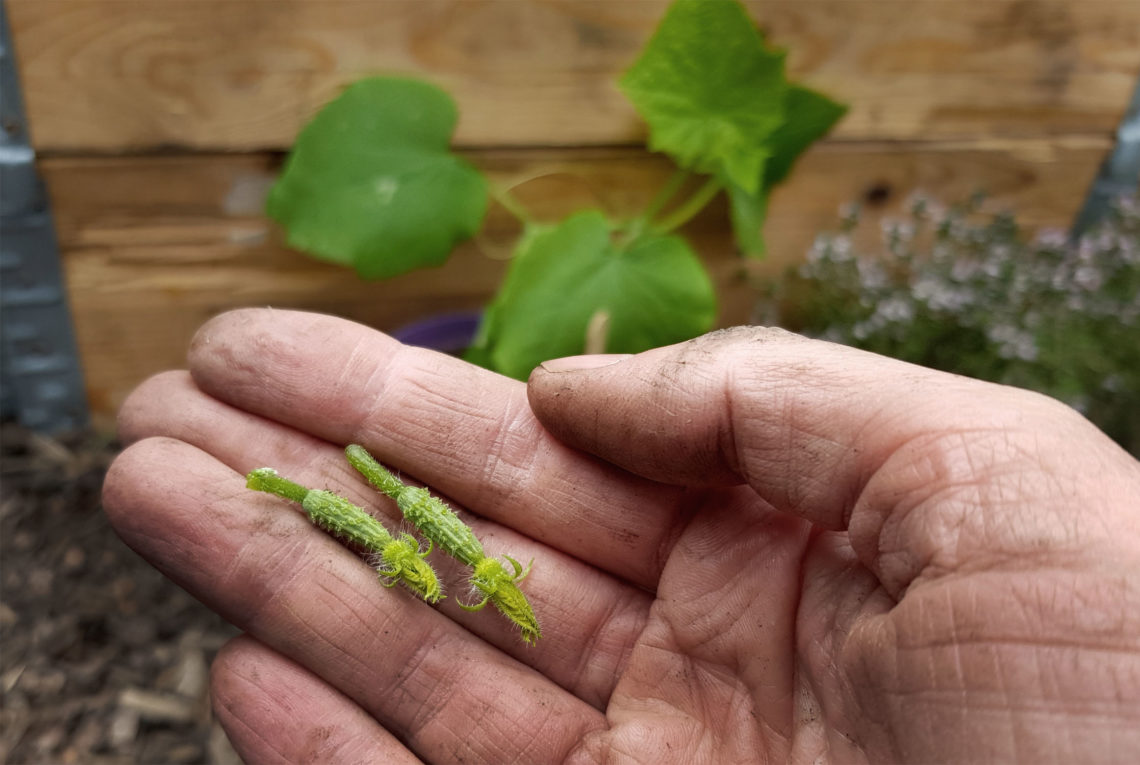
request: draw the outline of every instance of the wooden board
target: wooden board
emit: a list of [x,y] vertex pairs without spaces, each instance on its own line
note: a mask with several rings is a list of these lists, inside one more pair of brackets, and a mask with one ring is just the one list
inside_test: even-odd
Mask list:
[[[289,145],[304,122],[347,83],[371,73],[401,73],[429,78],[454,93],[462,114],[457,141],[467,147],[613,145],[642,141],[644,127],[613,82],[635,57],[668,4],[662,0],[9,0],[8,4],[34,141],[41,152],[138,152],[175,147],[210,150],[280,149]],[[1109,135],[1123,114],[1140,69],[1140,3],[1135,0],[764,0],[749,7],[774,42],[788,48],[793,75],[853,106],[836,134],[839,139],[949,139],[1072,134]]]
[[[274,154],[220,155],[50,159],[41,162],[56,212],[70,296],[90,398],[97,416],[110,417],[132,387],[156,371],[182,365],[185,348],[195,328],[212,315],[238,305],[276,306],[331,312],[389,330],[428,314],[477,308],[486,303],[501,278],[517,224],[503,210],[493,207],[477,244],[465,244],[445,266],[377,283],[361,283],[350,271],[316,262],[283,247],[278,229],[260,214],[264,195],[281,159]],[[767,234],[771,257],[751,270],[754,276],[776,273],[800,259],[818,232],[833,227],[843,202],[870,199],[872,216],[894,212],[910,190],[920,189],[950,201],[983,187],[992,192],[994,208],[1013,207],[1027,225],[1067,226],[1110,143],[1102,138],[975,143],[821,145],[809,153],[773,198]],[[614,215],[642,206],[672,170],[668,162],[633,149],[482,151],[470,155],[498,183],[509,185],[532,179],[515,190],[537,217],[552,218],[587,204],[601,204]],[[713,272],[722,302],[722,325],[748,321],[756,296],[742,263],[733,252],[723,205],[714,205],[684,230]]]

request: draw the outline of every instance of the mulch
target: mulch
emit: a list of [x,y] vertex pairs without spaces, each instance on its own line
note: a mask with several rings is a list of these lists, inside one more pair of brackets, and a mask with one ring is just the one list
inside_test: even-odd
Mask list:
[[114,533],[100,507],[101,483],[118,446],[108,438],[89,431],[51,439],[7,423],[0,427],[0,692],[0,763],[209,763],[227,765],[240,762],[209,709],[208,668],[214,654],[236,631],[127,548]]

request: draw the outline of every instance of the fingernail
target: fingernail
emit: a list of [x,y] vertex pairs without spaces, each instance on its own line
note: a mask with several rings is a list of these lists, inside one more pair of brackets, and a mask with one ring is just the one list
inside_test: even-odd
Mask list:
[[553,359],[541,363],[541,367],[544,371],[555,373],[590,370],[613,365],[631,357],[631,354],[590,354]]

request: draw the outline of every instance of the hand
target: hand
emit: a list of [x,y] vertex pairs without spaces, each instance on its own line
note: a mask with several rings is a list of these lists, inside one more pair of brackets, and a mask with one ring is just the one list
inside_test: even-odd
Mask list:
[[[679,763],[974,760],[1081,761],[1136,758],[1140,738],[1140,465],[1076,414],[1044,397],[935,372],[773,330],[740,329],[623,359],[588,357],[549,363],[525,386],[436,353],[409,348],[356,324],[314,315],[252,309],[223,315],[201,329],[190,351],[190,372],[168,372],[143,384],[121,411],[121,434],[133,443],[115,463],[105,483],[106,510],[128,544],[248,633],[222,650],[212,672],[215,708],[240,754],[250,762],[610,762]],[[397,511],[344,464],[340,447],[359,441],[382,460],[467,508],[488,552],[536,560],[525,585],[545,636],[528,649],[496,613],[461,611],[462,573],[432,555],[452,595],[436,609],[377,583],[375,572],[283,501],[244,489],[244,472],[267,464],[309,486],[333,489],[394,519]]]

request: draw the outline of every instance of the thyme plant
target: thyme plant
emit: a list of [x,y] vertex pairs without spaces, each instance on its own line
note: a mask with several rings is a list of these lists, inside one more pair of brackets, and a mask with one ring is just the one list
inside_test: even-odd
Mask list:
[[1073,406],[1134,454],[1140,457],[1140,196],[1119,199],[1101,223],[1075,240],[1062,231],[1045,230],[1029,236],[1010,214],[983,215],[984,197],[979,195],[950,208],[921,196],[913,197],[904,218],[883,220],[881,247],[863,252],[857,244],[861,230],[857,210],[850,209],[838,231],[819,236],[803,264],[769,286],[769,298],[761,305],[761,321],[782,324],[815,336],[939,369],[1039,391]]

